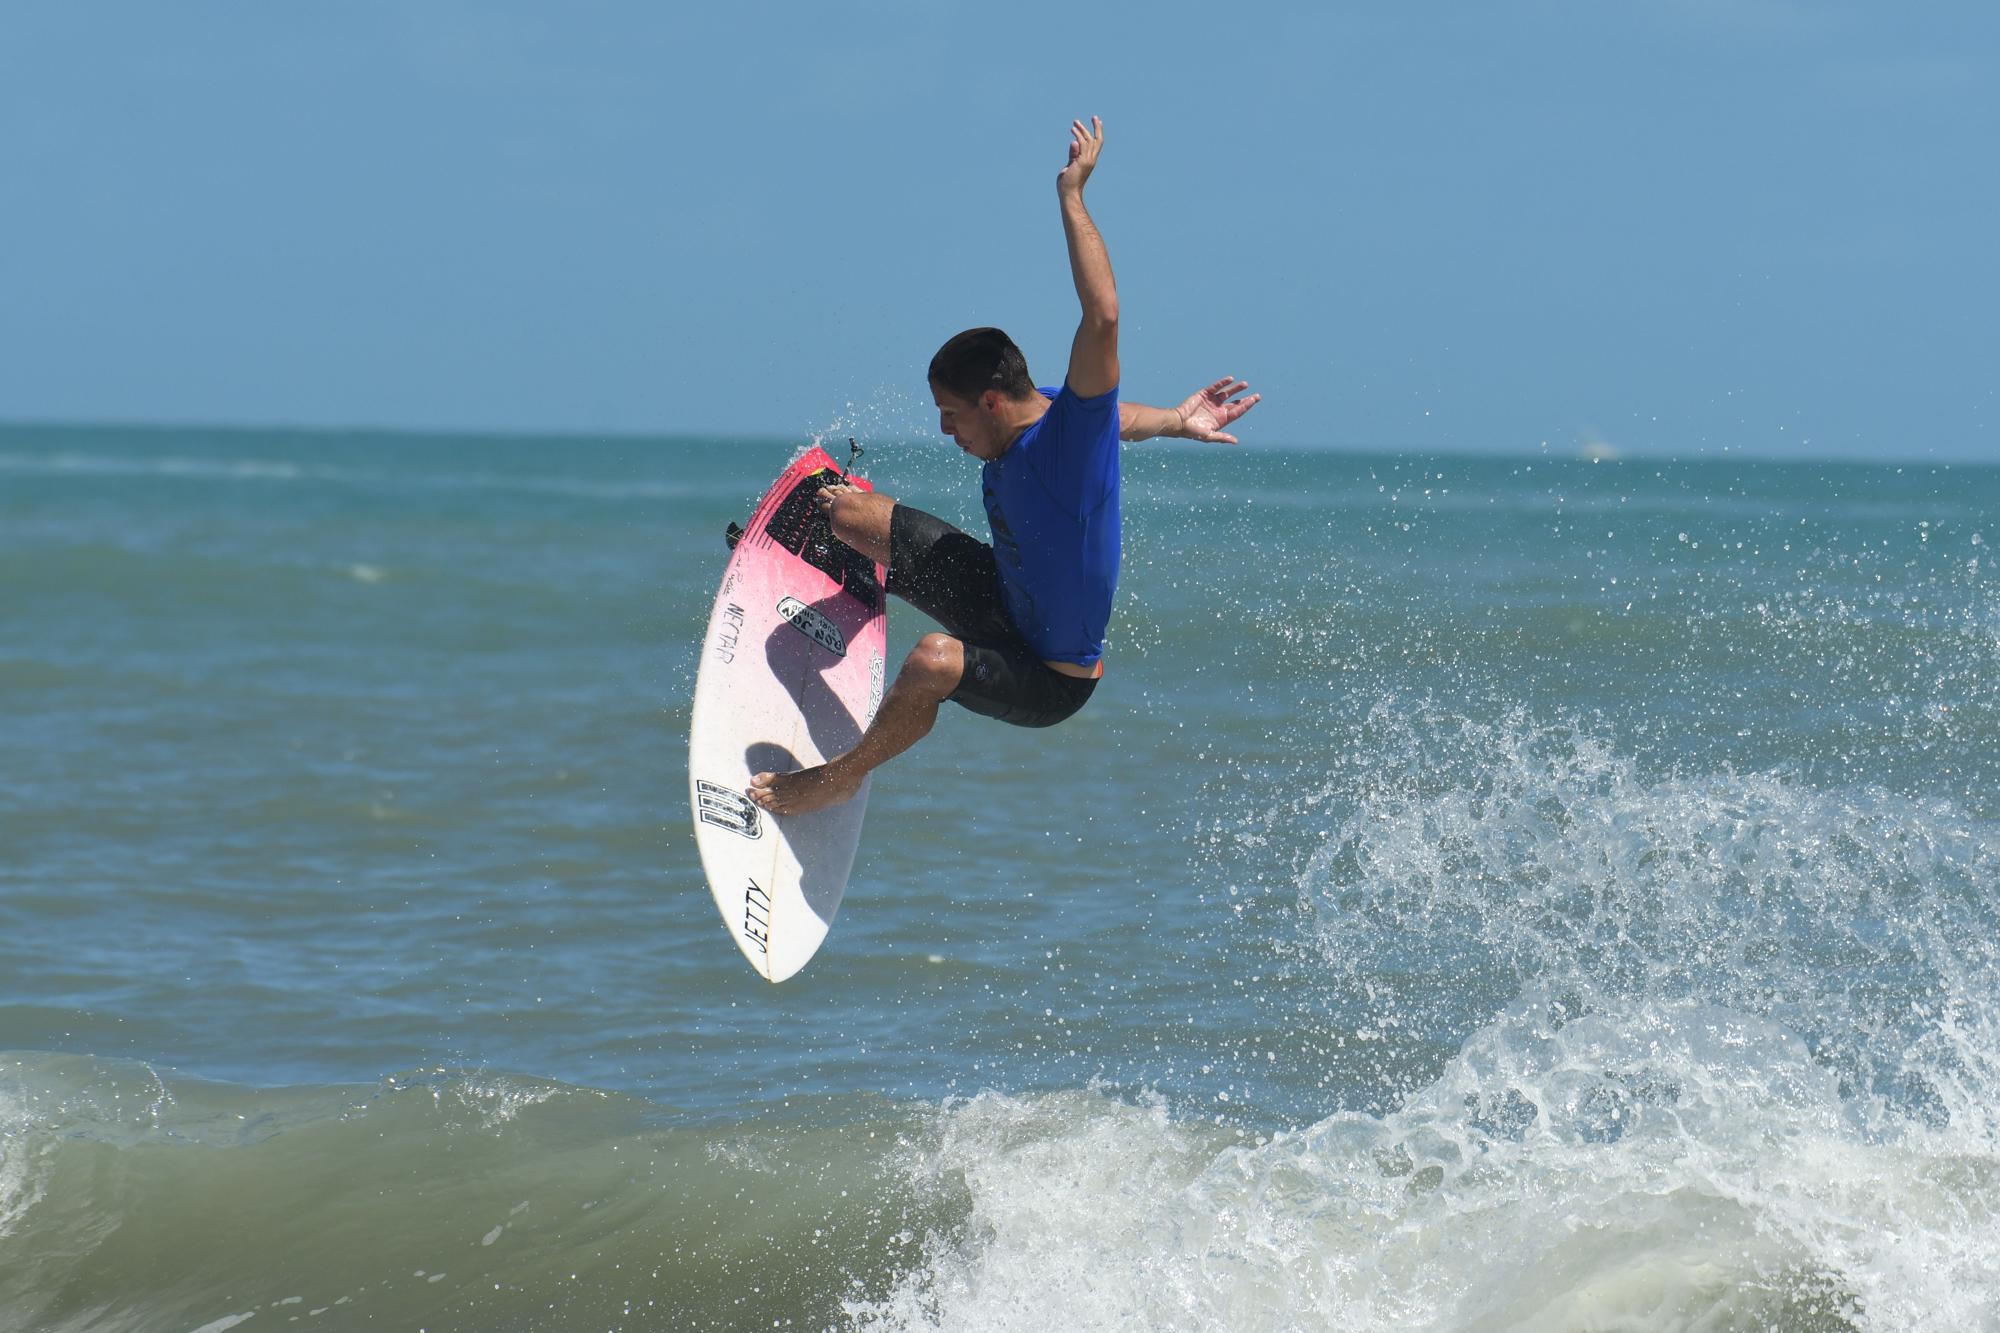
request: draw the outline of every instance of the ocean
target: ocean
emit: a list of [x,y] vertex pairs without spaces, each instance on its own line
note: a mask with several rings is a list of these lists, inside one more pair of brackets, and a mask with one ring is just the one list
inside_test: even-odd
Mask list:
[[[802,976],[773,988],[736,953],[705,887],[689,830],[685,745],[698,642],[726,556],[722,535],[804,443],[11,426],[0,430],[0,1330],[459,1329],[1980,1330],[2000,1323],[2000,467],[1401,456],[1262,447],[1127,446],[1125,562],[1103,683],[1086,711],[1054,731],[1015,731],[948,707],[928,741],[876,774],[863,849],[832,936]],[[862,462],[878,488],[982,532],[975,465],[942,441],[878,438]],[[929,626],[893,603],[891,662]]]

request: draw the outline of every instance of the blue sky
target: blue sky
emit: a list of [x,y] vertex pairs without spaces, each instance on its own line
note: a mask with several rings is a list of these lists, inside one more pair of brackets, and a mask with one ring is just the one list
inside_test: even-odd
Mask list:
[[1165,402],[1226,371],[1266,392],[1245,441],[1390,449],[1570,453],[1592,440],[1632,453],[1996,460],[1998,9],[1992,5],[1693,0],[1377,5],[730,4],[212,3],[0,6],[0,162],[8,203],[0,281],[0,418],[790,435],[830,426],[909,436],[933,426],[922,370],[941,339],[972,323],[1008,327],[1046,380],[1059,375],[1075,316],[1053,192],[1072,116],[1104,116],[1108,146],[1089,193],[1120,279],[1127,396]]

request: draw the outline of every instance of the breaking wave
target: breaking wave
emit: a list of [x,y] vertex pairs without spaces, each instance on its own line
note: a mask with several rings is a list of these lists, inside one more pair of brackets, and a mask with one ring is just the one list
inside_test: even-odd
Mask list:
[[965,1190],[967,1218],[885,1297],[849,1302],[848,1319],[875,1329],[1737,1329],[1963,1329],[2000,1327],[2000,969],[1994,920],[2000,865],[1994,830],[1941,801],[1910,800],[1873,788],[1823,792],[1772,773],[1652,776],[1587,728],[1538,726],[1521,712],[1483,723],[1389,701],[1364,725],[1356,759],[1291,817],[1321,818],[1326,834],[1295,880],[1311,981],[1338,1029],[1329,1044],[1394,1086],[1385,1111],[1337,1110],[1314,1123],[1260,1134],[1090,1092],[1023,1098],[987,1094],[941,1109],[937,1139],[905,1164],[912,1181]]

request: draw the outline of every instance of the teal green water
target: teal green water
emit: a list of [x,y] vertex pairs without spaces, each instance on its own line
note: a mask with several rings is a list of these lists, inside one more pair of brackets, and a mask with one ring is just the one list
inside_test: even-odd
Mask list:
[[[0,1329],[441,1328],[1991,1328],[2000,1302],[2000,593],[2000,468],[1435,459],[1138,445],[1125,453],[1127,553],[1104,683],[1084,714],[1052,732],[1013,731],[955,711],[875,782],[866,841],[833,935],[806,974],[773,989],[736,955],[703,885],[687,825],[684,745],[697,642],[725,556],[721,539],[799,444],[4,427],[0,453]],[[878,487],[978,530],[975,469],[943,443],[875,440],[866,459]],[[928,626],[893,605],[892,658]]]

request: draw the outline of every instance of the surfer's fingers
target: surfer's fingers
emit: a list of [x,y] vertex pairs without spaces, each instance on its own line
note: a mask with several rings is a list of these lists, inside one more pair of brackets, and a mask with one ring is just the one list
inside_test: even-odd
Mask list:
[[1233,400],[1223,404],[1218,416],[1218,424],[1227,424],[1240,418],[1246,413],[1259,401],[1260,395],[1253,395],[1247,398]]

